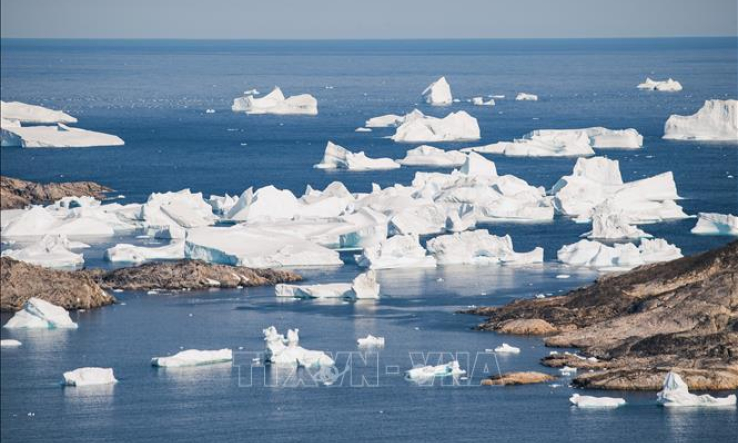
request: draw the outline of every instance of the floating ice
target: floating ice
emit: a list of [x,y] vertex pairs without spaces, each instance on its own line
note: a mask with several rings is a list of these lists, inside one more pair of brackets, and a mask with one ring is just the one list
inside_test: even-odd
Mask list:
[[569,401],[574,405],[580,408],[615,408],[626,405],[626,400],[622,398],[604,397],[582,396],[578,394],[573,394]]
[[104,257],[107,261],[113,262],[138,264],[154,260],[173,260],[185,258],[184,247],[185,242],[182,238],[178,240],[173,240],[170,244],[158,247],[150,247],[138,246],[124,243],[118,244],[106,250]]
[[647,76],[645,82],[641,83],[637,86],[638,89],[642,89],[659,91],[666,92],[677,92],[683,89],[681,84],[671,78],[661,81],[653,80]]
[[650,238],[651,235],[636,227],[630,224],[629,218],[625,214],[623,208],[613,208],[610,200],[607,200],[595,208],[592,217],[592,230],[582,236],[592,239],[606,239],[610,240],[627,239]]
[[738,141],[738,100],[707,100],[701,109],[696,113],[689,116],[671,115],[666,121],[663,138],[677,140],[703,140],[726,141]]
[[320,169],[344,169],[356,171],[377,170],[395,169],[401,166],[390,158],[368,158],[363,151],[354,153],[344,148],[329,141],[327,144],[322,162],[313,166]]
[[427,145],[423,145],[416,148],[408,150],[405,158],[398,160],[397,163],[406,166],[421,166],[444,167],[456,167],[461,166],[466,162],[467,156],[459,151],[447,151]]
[[689,392],[687,385],[678,374],[669,371],[664,381],[662,389],[657,395],[657,403],[666,407],[735,407],[736,403],[736,395],[730,395],[726,397],[716,398],[709,395],[696,395]]
[[524,157],[552,157],[575,156],[585,156],[594,155],[588,135],[581,131],[548,131],[539,133],[535,131],[511,142],[499,142],[488,145],[461,149],[463,153],[471,151],[482,153],[497,154],[503,154],[507,156]]
[[376,337],[370,334],[366,337],[357,339],[357,343],[359,347],[384,347],[385,343],[384,337]]
[[577,368],[569,367],[570,366],[565,366],[561,368],[560,367],[559,371],[562,375],[567,376],[572,376],[576,374],[577,372]]
[[244,112],[248,114],[265,114],[288,115],[318,115],[317,101],[314,97],[308,94],[304,94],[285,98],[284,94],[279,87],[275,87],[270,93],[258,99],[254,94],[234,99],[232,110],[235,112]]
[[538,96],[534,94],[531,94],[522,92],[517,94],[515,100],[518,101],[536,101],[538,100]]
[[471,99],[471,103],[476,106],[495,106],[495,102],[494,99],[490,99],[485,101],[483,97],[474,97]]
[[450,86],[444,76],[429,85],[423,92],[422,94],[426,103],[436,106],[441,106],[450,105],[453,101],[453,99]]
[[407,114],[403,115],[389,114],[371,118],[365,122],[365,127],[368,128],[397,127],[404,123],[408,123],[414,120],[425,118],[425,116],[419,109],[415,109]]
[[112,368],[84,367],[70,371],[64,372],[63,377],[64,381],[64,385],[78,387],[114,384],[118,381],[115,377]]
[[21,328],[60,329],[77,329],[78,325],[72,321],[67,311],[63,308],[38,298],[32,297],[24,304],[23,308],[14,315],[3,327],[8,329]]
[[437,377],[457,377],[466,374],[466,371],[460,368],[459,362],[455,360],[446,364],[434,366],[428,366],[416,367],[405,372],[406,379],[417,380],[429,379]]
[[138,217],[146,227],[149,234],[157,237],[179,239],[184,238],[187,229],[212,225],[217,219],[212,210],[212,206],[204,200],[201,193],[192,193],[188,188],[177,192],[155,193],[151,194],[146,203],[141,206]]
[[22,344],[20,341],[13,339],[4,339],[0,340],[0,348],[13,348],[22,346]]
[[310,298],[336,298],[359,299],[379,299],[380,286],[376,280],[376,276],[375,271],[371,270],[356,277],[352,283],[337,283],[327,284],[305,285],[277,284],[275,288],[275,295],[279,297]]
[[287,338],[280,334],[273,325],[268,328],[263,330],[266,344],[265,360],[275,365],[281,365],[305,367],[310,368],[329,367],[334,366],[335,362],[332,358],[322,351],[307,350],[299,346],[299,329],[288,329]]
[[355,132],[360,133],[365,133],[372,132],[372,129],[367,127],[357,127],[355,130]]
[[252,188],[247,189],[225,215],[226,219],[250,223],[261,222],[271,222],[277,220],[290,220],[300,218],[317,218],[336,217],[344,213],[347,204],[354,199],[350,195],[333,195],[329,192],[317,194],[315,191],[299,200],[290,190],[281,190],[271,186],[266,186],[254,192]]
[[518,354],[520,353],[520,349],[516,347],[508,345],[507,343],[503,343],[502,345],[495,348],[494,351],[497,353],[501,353]]
[[23,124],[54,124],[59,123],[72,124],[77,122],[77,119],[64,112],[50,109],[40,106],[27,104],[19,102],[8,102],[0,101],[0,113],[5,120],[16,121]]
[[543,249],[539,247],[528,253],[518,253],[514,251],[511,237],[507,235],[503,237],[493,236],[486,230],[471,231],[439,236],[428,241],[427,246],[428,251],[435,257],[439,265],[464,264],[477,265],[500,264],[527,264],[543,262]]
[[362,254],[357,257],[357,264],[362,267],[373,269],[410,268],[419,268],[436,267],[436,262],[435,258],[426,254],[426,250],[420,245],[417,235],[398,235],[387,239],[381,243],[377,245],[365,248]]
[[595,241],[583,240],[573,244],[563,246],[557,253],[558,258],[561,262],[573,266],[579,266],[616,270],[629,269],[646,264],[673,260],[682,257],[681,250],[662,239],[643,239],[638,247],[631,243],[609,246]]
[[218,350],[198,350],[194,349],[181,351],[171,356],[163,357],[156,357],[151,360],[152,366],[161,367],[185,367],[209,365],[233,361],[232,350],[227,348]]
[[696,225],[690,232],[694,234],[715,235],[738,235],[738,217],[730,214],[708,213],[699,213],[699,217]]
[[82,248],[88,247],[88,245],[77,242],[70,242],[65,235],[46,235],[37,242],[21,249],[12,249],[3,251],[1,255],[36,265],[51,268],[74,268],[81,267],[84,262],[83,255],[72,252],[71,249]]
[[124,141],[119,137],[99,132],[69,127],[59,122],[56,126],[32,126],[24,127],[2,126],[0,130],[0,143],[3,147],[16,146],[27,148],[77,148],[107,146],[124,146]]
[[391,138],[396,142],[414,143],[435,142],[465,141],[478,140],[480,137],[480,130],[477,120],[464,111],[460,111],[448,114],[445,118],[426,116],[421,116],[408,121],[407,119],[397,128],[396,132]]

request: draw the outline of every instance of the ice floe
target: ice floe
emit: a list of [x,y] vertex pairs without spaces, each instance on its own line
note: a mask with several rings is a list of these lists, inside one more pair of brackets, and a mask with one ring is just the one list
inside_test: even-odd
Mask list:
[[445,77],[442,77],[429,85],[423,92],[422,94],[426,103],[436,106],[443,106],[452,104],[453,100],[450,86]]
[[730,395],[726,397],[718,398],[708,395],[696,395],[690,393],[687,385],[677,373],[673,372],[669,372],[666,376],[661,390],[657,395],[657,403],[666,407],[736,407],[736,395]]
[[534,94],[524,93],[525,92],[521,92],[516,95],[515,101],[536,101],[538,100],[538,96]]
[[476,106],[495,106],[495,101],[494,99],[484,100],[484,97],[474,97],[471,99],[471,103]]
[[46,235],[38,241],[27,246],[21,249],[10,249],[2,251],[2,256],[49,268],[74,268],[81,267],[84,262],[83,254],[74,253],[70,250],[90,247],[83,243],[69,241],[65,235]]
[[677,140],[738,141],[738,100],[733,99],[727,100],[715,100],[706,100],[703,107],[694,114],[689,116],[672,115],[666,120],[663,139]]
[[34,126],[20,127],[3,125],[0,129],[0,144],[4,147],[17,146],[27,148],[77,148],[107,146],[123,146],[125,142],[117,136],[78,128],[70,127],[58,122],[55,126]]
[[402,124],[397,128],[395,134],[391,137],[395,142],[414,143],[444,142],[459,141],[467,141],[478,140],[480,137],[480,131],[478,123],[476,119],[464,111],[457,112],[448,114],[446,117],[440,118],[422,115],[410,120],[406,118]]
[[232,350],[226,348],[218,350],[200,350],[192,349],[179,352],[171,356],[163,357],[158,357],[152,358],[151,362],[152,366],[161,367],[185,367],[209,365],[233,361]]
[[426,366],[416,367],[405,372],[406,379],[414,380],[419,380],[430,379],[438,377],[455,377],[465,375],[466,371],[461,368],[457,360],[444,364],[433,366],[430,365]]
[[345,169],[353,171],[381,170],[394,169],[399,168],[400,164],[389,158],[368,158],[363,151],[354,153],[341,146],[335,144],[329,141],[325,150],[323,160],[318,164],[314,165],[315,168],[322,169]]
[[695,234],[710,235],[727,235],[738,236],[738,217],[730,214],[708,213],[699,213],[699,217],[697,223],[694,228],[692,228],[691,233]]
[[649,77],[647,77],[645,81],[637,86],[638,89],[642,89],[659,91],[666,92],[677,92],[683,89],[681,84],[677,81],[670,78],[666,80],[654,80]]
[[14,348],[22,346],[22,344],[20,341],[13,339],[4,339],[0,340],[0,348]]
[[495,348],[493,352],[498,353],[518,354],[520,353],[520,349],[516,347],[506,344],[508,343],[503,343],[502,345]]
[[397,163],[404,166],[420,166],[443,167],[458,167],[463,165],[466,161],[467,155],[456,150],[447,151],[427,145],[423,145],[407,151],[405,158],[398,160]]
[[278,284],[275,288],[275,295],[279,297],[308,298],[335,298],[358,299],[379,299],[380,286],[376,280],[376,276],[375,271],[371,270],[357,276],[352,283],[337,283],[306,285]]
[[638,247],[631,243],[609,246],[595,241],[583,240],[573,244],[563,246],[557,253],[558,260],[571,266],[578,266],[598,268],[605,270],[625,270],[646,264],[673,260],[682,257],[680,249],[662,239],[643,239]]
[[63,308],[38,298],[32,297],[24,304],[22,309],[14,314],[14,315],[3,327],[9,329],[34,328],[37,329],[77,329],[78,325],[72,321],[67,311]]
[[27,104],[20,102],[8,102],[0,101],[0,113],[3,119],[17,122],[23,124],[54,124],[58,123],[71,124],[76,123],[77,119],[61,111],[49,109],[41,106]]
[[385,341],[384,337],[376,337],[370,334],[366,337],[357,339],[357,343],[359,347],[384,347]]
[[118,380],[114,377],[114,372],[112,368],[89,367],[84,367],[69,371],[63,373],[63,382],[65,386],[79,387],[90,386],[115,384]]
[[568,399],[572,404],[580,408],[615,408],[626,405],[626,400],[622,398],[605,397],[582,396],[575,393]]
[[276,365],[296,366],[310,368],[329,367],[334,366],[335,362],[331,357],[322,351],[308,350],[299,345],[299,329],[288,329],[287,338],[280,334],[274,326],[271,326],[263,330],[266,344],[265,358],[266,362]]
[[129,263],[138,264],[154,260],[173,260],[185,258],[184,247],[185,243],[183,239],[177,239],[167,245],[156,247],[148,247],[122,243],[110,248],[105,251],[104,258],[108,261],[118,263]]
[[318,115],[318,102],[314,97],[308,94],[303,94],[294,96],[286,97],[279,87],[275,87],[270,93],[262,97],[257,98],[254,94],[250,94],[234,99],[232,109],[235,112],[244,112],[248,114],[265,114],[288,115]]
[[539,247],[530,252],[524,253],[518,253],[513,250],[512,240],[510,236],[499,237],[491,234],[486,230],[477,230],[439,236],[428,241],[427,246],[428,251],[435,257],[438,265],[466,264],[473,265],[504,264],[527,264],[543,262],[543,249]]
[[417,235],[398,235],[388,238],[379,244],[365,248],[362,254],[358,256],[356,261],[359,266],[374,269],[411,268],[427,268],[436,266],[436,261],[434,257],[427,255],[426,250],[420,245]]

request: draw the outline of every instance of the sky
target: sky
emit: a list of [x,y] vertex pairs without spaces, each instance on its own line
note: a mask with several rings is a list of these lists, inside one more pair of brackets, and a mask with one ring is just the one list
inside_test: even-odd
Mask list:
[[412,39],[435,38],[579,38],[614,37],[738,36],[738,0],[1,0],[0,35],[4,38],[169,38],[192,39]]

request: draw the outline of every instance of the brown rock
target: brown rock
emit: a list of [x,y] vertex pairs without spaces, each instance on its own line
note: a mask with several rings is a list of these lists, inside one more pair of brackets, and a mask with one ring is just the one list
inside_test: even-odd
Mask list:
[[106,195],[104,194],[113,190],[96,183],[87,181],[81,182],[71,182],[42,184],[4,176],[0,176],[0,209],[16,209],[23,208],[32,204],[45,204],[53,202],[65,197],[76,196],[89,196],[101,199]]
[[501,322],[495,325],[495,329],[498,333],[521,335],[536,335],[541,336],[546,335],[550,335],[557,332],[557,329],[548,322],[541,319],[513,319]]
[[481,385],[486,386],[506,386],[530,384],[534,384],[548,382],[556,379],[556,377],[552,375],[539,372],[528,371],[530,372],[512,372],[499,375],[495,375],[481,381]]

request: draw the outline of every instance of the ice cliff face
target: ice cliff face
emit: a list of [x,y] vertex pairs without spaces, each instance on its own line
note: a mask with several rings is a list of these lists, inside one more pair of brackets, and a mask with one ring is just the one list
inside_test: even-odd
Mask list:
[[666,121],[663,138],[674,140],[693,140],[738,141],[738,100],[707,100],[701,109],[696,113],[690,116],[671,115]]

